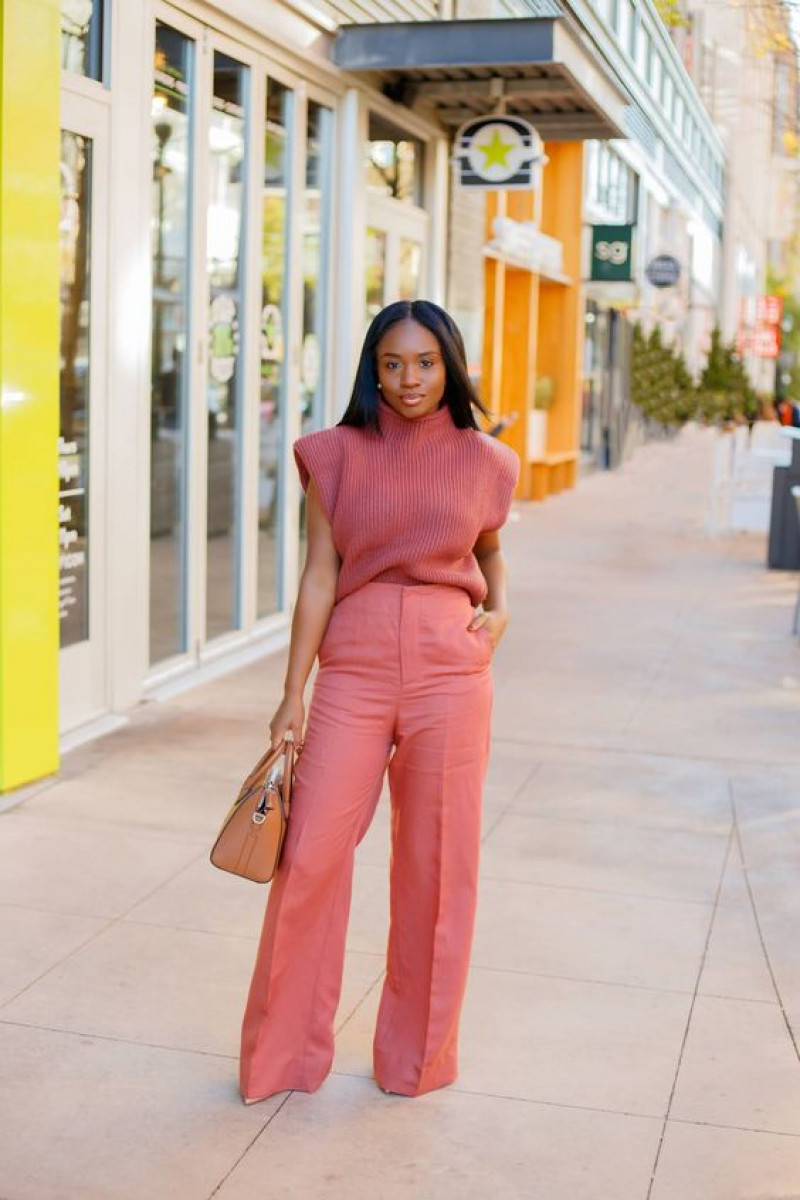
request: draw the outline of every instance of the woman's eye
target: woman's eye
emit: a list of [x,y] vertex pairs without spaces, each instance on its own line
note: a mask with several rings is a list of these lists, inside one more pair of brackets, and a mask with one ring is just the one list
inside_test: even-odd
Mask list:
[[426,368],[434,366],[432,360],[426,360],[428,359],[424,360],[421,360],[421,365]]

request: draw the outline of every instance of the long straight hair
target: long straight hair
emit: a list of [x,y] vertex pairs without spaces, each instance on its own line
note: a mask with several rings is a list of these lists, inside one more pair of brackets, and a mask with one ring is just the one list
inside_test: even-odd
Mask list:
[[446,373],[446,385],[443,400],[448,405],[455,427],[480,429],[473,409],[477,409],[486,416],[492,415],[479,397],[469,377],[463,338],[456,324],[446,311],[432,302],[424,300],[400,300],[389,305],[376,314],[367,331],[357,366],[354,384],[348,405],[338,424],[362,427],[370,426],[380,433],[380,392],[378,388],[377,347],[390,328],[402,321],[413,320],[431,332],[436,338],[441,351]]

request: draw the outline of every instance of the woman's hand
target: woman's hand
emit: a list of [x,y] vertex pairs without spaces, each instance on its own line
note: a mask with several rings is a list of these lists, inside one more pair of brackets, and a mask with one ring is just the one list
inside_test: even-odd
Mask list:
[[269,725],[271,742],[271,749],[279,746],[285,735],[289,731],[293,734],[296,750],[302,746],[305,713],[302,695],[286,692]]
[[493,651],[495,650],[505,631],[508,621],[508,613],[504,610],[485,610],[475,613],[468,626],[468,631],[475,631],[482,626],[486,627],[491,639]]

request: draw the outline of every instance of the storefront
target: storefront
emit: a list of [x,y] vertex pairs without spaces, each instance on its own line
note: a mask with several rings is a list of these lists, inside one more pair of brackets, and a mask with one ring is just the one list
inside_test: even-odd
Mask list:
[[[436,126],[349,79],[331,63],[317,31],[276,3],[259,6],[257,23],[246,26],[214,7],[197,4],[82,3],[43,4],[36,20],[60,23],[61,110],[58,245],[60,315],[58,721],[62,748],[119,722],[141,698],[162,696],[285,643],[304,550],[304,501],[291,458],[291,441],[334,420],[346,405],[353,358],[370,316],[389,299],[427,295],[442,299],[447,144]],[[38,771],[6,765],[0,791],[25,782]]]
[[[331,28],[275,0],[141,5],[139,0],[8,0],[3,32],[26,46],[17,74],[6,69],[2,99],[46,135],[40,145],[6,145],[4,200],[28,168],[41,275],[32,281],[17,261],[17,275],[55,325],[25,309],[24,362],[12,381],[4,351],[4,397],[21,396],[27,455],[42,480],[58,478],[59,494],[6,473],[0,484],[0,545],[12,579],[30,561],[34,587],[0,595],[0,650],[15,643],[3,669],[2,692],[17,702],[0,709],[0,792],[56,771],[60,749],[117,724],[141,699],[161,697],[285,645],[304,549],[303,498],[290,452],[297,435],[333,422],[346,405],[355,356],[369,316],[392,299],[422,295],[446,303],[451,140],[454,128],[471,113],[518,109],[540,125],[548,156],[543,195],[504,207],[507,218],[526,224],[539,214],[544,236],[563,245],[564,273],[488,250],[492,229],[459,251],[483,264],[483,312],[474,314],[473,333],[482,330],[484,393],[497,415],[522,412],[509,438],[524,458],[522,496],[544,494],[572,483],[578,441],[581,340],[579,254],[582,138],[618,132],[623,95],[553,6],[536,19]],[[528,415],[538,373],[553,376],[557,398],[540,462],[531,457]],[[387,63],[364,66],[352,36],[377,31]],[[15,247],[27,216],[7,204],[2,244]],[[411,30],[417,63],[397,68],[397,49]],[[23,82],[34,75],[42,83],[34,97]],[[507,203],[496,190],[487,217]]]

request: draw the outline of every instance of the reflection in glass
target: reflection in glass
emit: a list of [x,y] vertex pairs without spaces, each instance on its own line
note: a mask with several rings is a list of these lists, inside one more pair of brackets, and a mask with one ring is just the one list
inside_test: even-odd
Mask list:
[[97,80],[102,80],[103,18],[104,0],[61,0],[61,68],[67,71]]
[[366,180],[368,190],[374,194],[395,199],[413,205],[422,205],[423,142],[402,131],[377,114],[371,113],[369,119],[366,165]]
[[419,295],[422,254],[422,247],[420,243],[410,238],[400,237],[398,275],[398,298],[408,300],[418,299]]
[[287,262],[289,242],[291,127],[294,97],[290,89],[270,79],[267,84],[264,177],[262,195],[262,240],[261,259],[262,297],[260,351],[261,369],[259,439],[257,597],[257,615],[261,618],[281,608],[280,568],[282,555],[280,501],[283,493],[282,454],[286,393]]
[[89,342],[90,296],[91,144],[91,140],[64,130],[61,135],[60,280],[60,427],[59,450],[59,589],[60,644],[62,648],[89,639],[88,569],[89,565],[88,520],[90,397],[90,346]]
[[191,83],[194,45],[187,37],[163,24],[156,24],[154,93],[152,103],[152,142],[153,186],[152,229],[153,289],[151,386],[150,661],[154,663],[186,650],[188,361],[191,141]]
[[220,52],[214,52],[213,101],[209,132],[209,203],[207,217],[207,266],[209,282],[209,347],[207,389],[208,438],[206,635],[209,640],[241,625],[239,586],[241,570],[241,419],[244,376],[240,321],[244,310],[244,242],[246,182],[246,98],[248,68]]
[[[301,434],[323,426],[325,414],[325,357],[326,299],[329,233],[330,181],[333,123],[332,111],[313,101],[308,101],[306,174],[302,214],[303,320],[300,370]],[[305,492],[300,492],[300,509],[301,563],[305,557]]]
[[368,227],[366,233],[365,272],[366,288],[366,318],[368,324],[385,305],[386,233],[373,227]]

